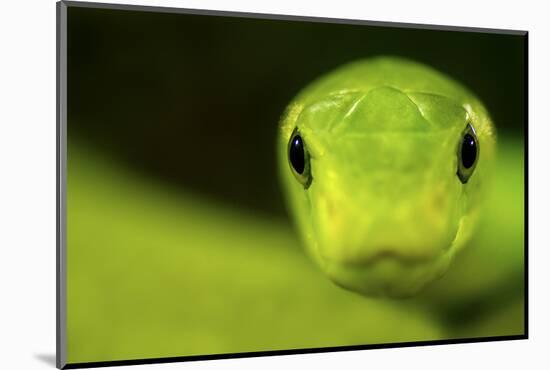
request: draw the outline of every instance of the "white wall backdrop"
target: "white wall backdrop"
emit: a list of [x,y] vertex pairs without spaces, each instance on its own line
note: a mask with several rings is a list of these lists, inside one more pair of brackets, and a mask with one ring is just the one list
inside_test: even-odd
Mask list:
[[[55,56],[55,0],[26,0],[2,2],[0,29],[0,92],[0,303],[0,368],[53,368],[55,349]],[[418,368],[427,369],[516,368],[535,361],[548,362],[546,354],[550,337],[548,333],[550,310],[548,287],[550,256],[550,241],[546,232],[548,202],[550,167],[547,162],[550,137],[549,90],[549,29],[545,4],[541,1],[477,1],[464,0],[453,2],[433,1],[334,1],[276,0],[262,1],[246,0],[112,1],[118,3],[343,18],[495,28],[525,29],[530,31],[529,62],[529,160],[530,303],[529,307],[530,339],[526,341],[502,342],[346,352],[154,365],[142,365],[134,369],[269,369],[315,367],[362,369],[367,368]]]

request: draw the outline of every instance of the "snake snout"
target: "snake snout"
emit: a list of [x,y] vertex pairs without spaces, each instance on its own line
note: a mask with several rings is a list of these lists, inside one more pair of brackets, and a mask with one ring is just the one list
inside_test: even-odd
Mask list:
[[406,227],[396,223],[386,223],[383,229],[376,220],[362,224],[360,218],[346,221],[341,220],[335,225],[356,225],[347,227],[342,231],[328,227],[317,242],[317,250],[322,262],[322,268],[335,283],[347,289],[373,295],[405,296],[417,292],[429,281],[446,269],[452,238],[442,231],[427,231],[413,221],[411,226]]
[[458,219],[455,215],[457,208],[448,198],[441,199],[441,195],[433,189],[429,196],[423,194],[393,203],[388,199],[372,198],[363,201],[356,199],[346,201],[342,198],[336,199],[327,195],[318,197],[314,205],[313,220],[316,231],[317,251],[324,260],[344,265],[355,266],[371,265],[383,260],[392,260],[405,264],[413,264],[417,262],[427,262],[439,255],[450,247],[457,233]]

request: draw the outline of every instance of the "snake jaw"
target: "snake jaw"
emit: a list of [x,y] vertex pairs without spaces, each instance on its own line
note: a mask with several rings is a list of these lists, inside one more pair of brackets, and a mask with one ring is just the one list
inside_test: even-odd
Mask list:
[[361,294],[375,297],[408,298],[416,295],[430,284],[440,278],[447,270],[454,255],[454,250],[450,248],[429,260],[412,262],[401,259],[395,256],[381,255],[376,259],[367,264],[347,265],[326,260],[322,268],[332,282],[343,288]]

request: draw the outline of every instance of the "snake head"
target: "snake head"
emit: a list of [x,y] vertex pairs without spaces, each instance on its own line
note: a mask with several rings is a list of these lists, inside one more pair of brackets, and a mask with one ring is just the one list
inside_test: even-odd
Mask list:
[[[493,129],[485,110],[475,98],[460,86],[431,69],[408,61],[383,59],[360,63],[338,70],[311,86],[295,100],[282,119],[279,147],[280,167],[290,209],[300,234],[310,254],[329,278],[342,287],[365,295],[401,297],[414,295],[446,272],[454,256],[470,237],[477,221],[486,177],[494,150]],[[425,80],[431,80],[436,88],[428,90]],[[352,80],[350,71],[361,77]]]

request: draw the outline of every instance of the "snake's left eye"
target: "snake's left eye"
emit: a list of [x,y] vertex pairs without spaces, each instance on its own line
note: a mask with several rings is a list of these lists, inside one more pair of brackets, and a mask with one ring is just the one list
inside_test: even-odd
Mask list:
[[473,173],[476,166],[479,155],[479,143],[474,129],[469,123],[463,132],[459,142],[457,155],[458,159],[457,174],[461,182],[465,184]]
[[311,178],[310,158],[303,138],[296,128],[291,136],[288,146],[288,156],[291,169],[294,175],[301,184],[307,189],[311,183],[312,177]]

